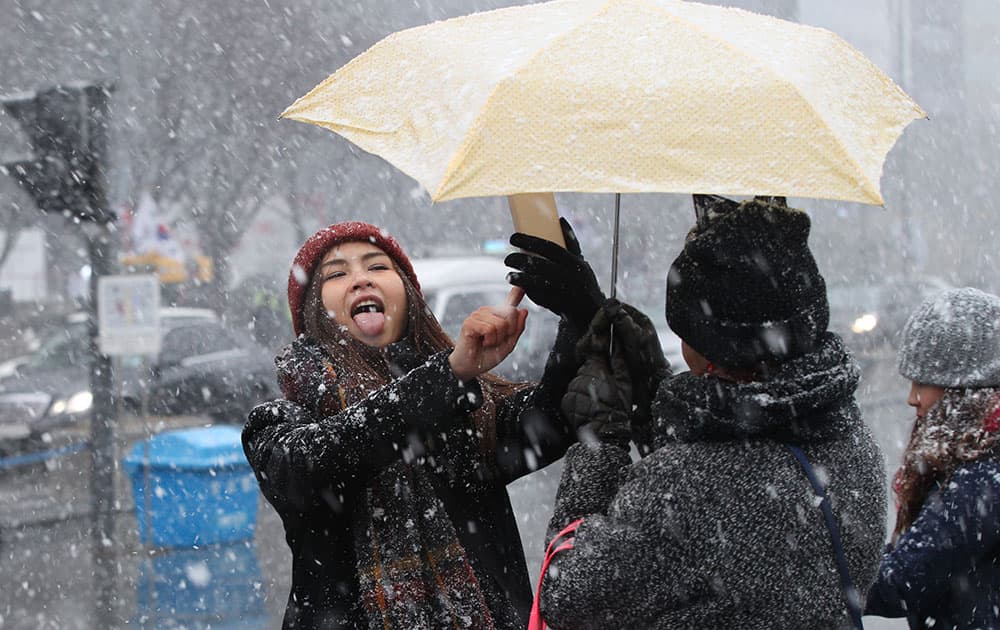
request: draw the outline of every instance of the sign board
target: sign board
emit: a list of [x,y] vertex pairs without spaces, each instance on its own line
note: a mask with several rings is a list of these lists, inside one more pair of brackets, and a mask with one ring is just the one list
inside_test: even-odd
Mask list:
[[159,314],[160,302],[160,285],[155,275],[134,275],[104,276],[98,278],[98,305],[99,346],[102,353],[109,356],[155,354],[160,351],[161,343]]

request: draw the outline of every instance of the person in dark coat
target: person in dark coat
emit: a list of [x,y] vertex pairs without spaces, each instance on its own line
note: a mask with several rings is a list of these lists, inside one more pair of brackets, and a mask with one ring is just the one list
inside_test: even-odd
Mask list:
[[[509,384],[487,372],[509,354],[524,327],[526,312],[511,305],[482,308],[470,315],[453,344],[424,303],[417,276],[398,242],[374,225],[352,222],[331,225],[309,238],[297,254],[289,276],[288,297],[296,339],[275,358],[284,398],[253,408],[243,431],[243,447],[265,496],[281,517],[292,556],[292,583],[284,620],[284,628],[376,628],[380,629],[523,628],[532,598],[520,539],[505,485],[562,456],[571,439],[557,407],[576,366],[572,347],[603,298],[568,226],[563,260],[540,270],[521,270],[512,277],[528,295],[562,315],[562,322],[540,384]],[[570,295],[551,286],[555,280],[578,289]]]
[[[634,389],[644,390],[649,374],[668,374],[636,331],[649,328],[627,308],[610,300],[601,308],[579,347],[587,355],[564,400],[564,410],[572,424],[593,437],[569,447],[548,534],[550,540],[570,524],[575,530],[553,558],[540,583],[540,614],[549,625],[557,629],[640,628],[830,629],[849,624],[848,597],[860,597],[842,589],[831,537],[812,486],[788,445],[800,447],[824,481],[853,581],[862,598],[876,575],[886,515],[882,454],[862,420],[854,395],[860,369],[839,337],[829,332],[825,283],[806,244],[810,225],[807,214],[758,199],[740,204],[720,198],[695,197],[701,219],[667,274],[666,320],[681,339],[690,371],[662,379],[651,405],[653,452],[634,464],[625,448],[630,431],[621,426],[642,404]],[[608,355],[599,338],[614,340],[603,374],[592,365]]]
[[916,409],[916,421],[893,485],[898,507],[895,528],[867,603],[867,613],[887,617],[906,617],[911,628],[932,628],[936,630],[1000,628],[1000,298],[971,288],[947,290],[926,300],[914,311],[904,327],[898,359],[900,373],[912,383],[908,403]]

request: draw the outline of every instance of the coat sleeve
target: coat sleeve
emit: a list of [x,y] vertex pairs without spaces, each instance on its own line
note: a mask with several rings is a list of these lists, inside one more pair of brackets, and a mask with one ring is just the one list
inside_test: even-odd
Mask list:
[[911,527],[901,535],[895,546],[884,555],[876,580],[869,592],[865,613],[887,617],[902,617],[919,610],[923,605],[950,590],[953,577],[967,574],[977,561],[1000,545],[1000,485],[994,475],[994,467],[975,466],[958,470],[938,496],[929,498]]
[[447,351],[434,356],[424,364],[336,414],[324,417],[315,417],[300,406],[284,399],[259,405],[251,411],[242,435],[244,450],[265,497],[277,508],[304,509],[318,492],[332,491],[351,495],[384,466],[401,458],[411,436],[417,433],[431,433],[444,429],[437,425],[474,410],[482,401],[481,391],[475,381],[464,383],[454,376],[447,359]]
[[537,385],[519,391],[499,403],[496,414],[497,442],[496,461],[503,483],[508,483],[537,470],[561,458],[576,438],[560,413],[561,400],[579,365],[575,355],[575,346],[581,334],[563,319],[560,324],[542,376]]
[[[694,581],[685,579],[680,568],[689,563],[670,517],[674,512],[671,494],[644,487],[651,481],[641,478],[619,482],[632,460],[624,450],[609,444],[586,445],[577,443],[568,450],[548,539],[570,522],[582,517],[583,521],[575,532],[574,547],[557,554],[541,584],[540,603],[542,615],[551,626],[558,628],[656,627],[656,613],[672,606],[671,596],[678,601],[685,598],[684,587]],[[619,507],[629,511],[628,518]]]

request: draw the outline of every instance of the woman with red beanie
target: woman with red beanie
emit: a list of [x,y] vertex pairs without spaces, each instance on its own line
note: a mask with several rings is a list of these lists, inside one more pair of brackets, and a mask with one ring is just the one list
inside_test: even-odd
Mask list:
[[[423,301],[418,279],[398,242],[379,228],[358,221],[330,225],[306,240],[294,261],[288,283],[289,306],[297,339],[276,357],[277,373],[285,398],[253,408],[243,431],[244,448],[264,495],[281,516],[293,558],[292,584],[284,621],[284,628],[524,628],[531,603],[531,592],[518,531],[505,486],[513,480],[561,457],[574,438],[557,413],[561,398],[577,368],[572,347],[604,298],[567,224],[564,228],[569,248],[542,265],[526,266],[509,279],[537,302],[563,316],[559,332],[540,384],[512,384],[488,373],[510,353],[524,328],[527,312],[513,305],[482,307],[469,316],[453,344]],[[534,239],[519,235],[522,249],[543,247]]]

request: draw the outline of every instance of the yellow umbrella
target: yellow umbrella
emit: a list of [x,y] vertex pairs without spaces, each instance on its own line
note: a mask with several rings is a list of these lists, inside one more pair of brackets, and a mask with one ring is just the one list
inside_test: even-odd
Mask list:
[[862,54],[831,32],[741,10],[674,0],[558,0],[468,15],[394,33],[354,59],[285,110],[281,116],[329,128],[364,149],[382,157],[419,182],[434,200],[548,191],[611,192],[671,192],[814,197],[883,204],[879,185],[884,158],[908,122],[925,115],[918,105]]

